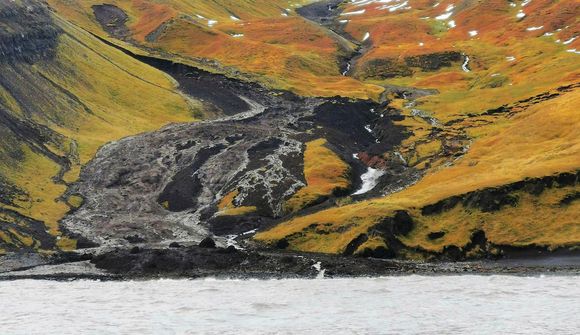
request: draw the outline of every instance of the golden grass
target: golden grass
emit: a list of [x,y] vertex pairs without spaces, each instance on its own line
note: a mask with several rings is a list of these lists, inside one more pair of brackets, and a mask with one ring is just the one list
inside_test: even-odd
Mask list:
[[[514,118],[509,125],[504,126],[498,132],[476,141],[468,153],[451,167],[438,169],[425,176],[420,182],[401,192],[382,198],[326,210],[302,217],[292,219],[279,225],[268,231],[256,235],[256,239],[267,242],[275,241],[295,233],[306,232],[305,236],[291,240],[291,249],[336,253],[342,252],[351,240],[398,209],[405,209],[415,214],[417,209],[446,198],[484,188],[497,186],[519,181],[528,177],[540,177],[557,173],[577,170],[580,165],[580,116],[576,111],[580,103],[580,92],[576,90],[549,101],[534,106]],[[492,241],[502,243],[512,240],[521,244],[540,243],[553,246],[580,242],[577,227],[577,207],[572,206],[565,210],[554,208],[541,214],[534,214],[534,203],[525,198],[519,212],[506,210],[498,214],[478,217],[484,222],[479,223]],[[455,243],[463,244],[469,236],[468,232],[474,228],[471,216],[459,210],[444,214],[440,219],[440,228],[458,229],[457,235],[448,235]],[[532,224],[541,232],[548,219],[555,224],[541,235],[523,242],[517,239],[530,237],[519,227]],[[327,224],[331,229],[350,228],[339,236],[318,234],[307,229],[312,224]],[[509,219],[510,215],[518,216],[523,219]],[[521,222],[530,214],[530,221]],[[504,229],[513,225],[514,229]],[[576,228],[572,225],[576,220]],[[503,228],[504,234],[499,233]]]
[[[564,206],[559,203],[566,195],[579,190],[579,186],[547,190],[539,196],[534,196],[524,192],[516,192],[520,203],[515,207],[508,206],[499,211],[484,213],[479,210],[466,208],[460,205],[447,212],[431,216],[423,216],[417,215],[417,228],[407,237],[402,238],[402,242],[408,246],[434,252],[441,252],[445,246],[453,245],[461,248],[469,243],[471,234],[477,230],[483,230],[491,243],[498,245],[525,246],[534,245],[552,247],[576,245],[580,240],[580,224],[577,215],[580,209],[580,203],[576,202]],[[429,233],[441,231],[447,233],[442,237],[432,241],[427,237]]]
[[383,239],[379,237],[375,236],[371,237],[357,248],[357,250],[353,253],[356,255],[362,254],[366,249],[375,250],[379,248],[383,248],[388,249],[388,247]]
[[237,207],[234,203],[235,198],[239,195],[239,190],[234,190],[223,197],[218,204],[218,208],[219,212],[216,214],[219,216],[239,216],[248,214],[253,213],[257,211],[257,207],[253,206],[241,206]]
[[333,151],[326,147],[327,141],[324,139],[319,139],[307,143],[304,155],[304,173],[307,185],[301,189],[288,200],[284,205],[285,211],[290,212],[296,212],[316,202],[320,199],[331,195],[336,191],[348,189],[350,182],[348,175],[350,167],[336,155]]
[[239,206],[241,207],[228,208],[224,209],[217,213],[218,216],[240,216],[249,214],[253,213],[257,211],[257,207],[253,206]]
[[219,205],[218,203],[218,208],[219,210],[223,210],[234,207],[233,200],[234,202],[235,198],[239,195],[239,190],[235,190],[227,194],[221,199]]
[[[144,0],[120,1],[109,2],[124,10],[130,18],[128,24],[135,39],[143,46],[160,50],[179,56],[180,60],[210,70],[205,63],[196,61],[200,58],[217,60],[221,66],[236,69],[269,86],[282,89],[287,89],[306,96],[344,96],[377,99],[382,89],[376,85],[363,83],[341,75],[336,60],[339,55],[339,44],[345,44],[336,40],[330,32],[293,14],[287,17],[281,16],[282,8],[289,8],[289,1],[263,1],[257,2],[246,0],[233,3],[225,0],[212,2],[190,1],[167,1],[162,4]],[[91,5],[103,3],[95,0],[88,1],[70,0],[49,0],[58,13],[87,30],[137,53],[148,53],[148,51],[139,51],[127,43],[110,38],[94,20]],[[145,42],[144,36],[171,17],[173,21],[156,42]],[[196,14],[219,22],[213,26],[208,26],[207,19],[198,19]],[[233,13],[243,21],[234,21],[229,17]],[[233,38],[231,34],[244,34],[243,38]],[[295,4],[310,2],[304,1]]]

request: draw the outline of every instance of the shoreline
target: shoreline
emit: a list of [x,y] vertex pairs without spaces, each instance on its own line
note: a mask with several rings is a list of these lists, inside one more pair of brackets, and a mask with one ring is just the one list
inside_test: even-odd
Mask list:
[[[212,278],[218,280],[258,280],[370,278],[417,275],[423,276],[492,275],[525,276],[559,275],[566,276],[580,276],[580,254],[575,252],[562,256],[548,254],[542,257],[524,258],[510,258],[495,260],[446,261],[430,262],[352,257],[336,255],[301,253],[282,251],[260,250],[247,251],[228,248],[190,246],[158,249],[117,249],[97,255],[74,253],[63,253],[47,258],[43,262],[37,259],[35,264],[7,267],[6,255],[0,259],[0,281],[27,280],[25,279],[60,281],[83,280],[115,281],[172,279],[195,280]],[[14,261],[27,255],[13,255]]]

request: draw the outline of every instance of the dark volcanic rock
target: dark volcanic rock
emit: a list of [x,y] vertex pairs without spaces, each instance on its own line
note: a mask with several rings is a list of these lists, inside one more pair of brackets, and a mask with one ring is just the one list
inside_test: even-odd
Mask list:
[[[167,72],[179,80],[181,88],[189,94],[208,103],[227,116],[211,121],[188,124],[170,125],[158,131],[127,138],[104,146],[95,157],[81,172],[80,180],[70,188],[67,194],[76,194],[85,199],[83,206],[65,218],[62,223],[70,229],[98,243],[115,244],[122,237],[136,233],[151,243],[172,240],[199,242],[212,232],[218,235],[237,235],[269,225],[286,215],[283,205],[287,199],[305,185],[303,158],[305,143],[318,138],[326,138],[330,148],[352,167],[352,177],[356,184],[360,182],[360,176],[366,168],[362,162],[353,158],[353,154],[361,152],[382,153],[393,149],[406,137],[405,128],[394,125],[395,110],[388,110],[386,104],[340,98],[304,98],[285,91],[273,91],[254,83],[249,83],[162,60],[132,55],[140,60]],[[236,216],[220,215],[218,205],[221,199],[232,192],[236,194],[231,201],[234,206],[251,206],[257,208],[252,214]],[[400,183],[406,177],[388,179],[387,183]],[[225,245],[225,239],[216,238],[217,245]]]
[[0,3],[0,63],[12,61],[24,61],[30,63],[53,57],[60,33],[61,29],[54,25],[51,15],[46,6],[43,2],[35,0],[26,0],[17,2],[6,0]]
[[401,63],[394,59],[373,59],[361,65],[357,71],[356,76],[362,79],[378,79],[376,80],[385,79],[399,77],[404,77],[412,75],[413,73],[412,69],[405,64]]
[[[469,208],[477,208],[484,212],[492,212],[500,210],[506,206],[517,206],[518,202],[518,198],[517,191],[523,191],[537,196],[541,194],[545,189],[555,187],[563,187],[577,185],[580,178],[580,171],[573,173],[562,173],[557,175],[538,178],[529,178],[522,181],[494,188],[488,188],[448,198],[422,208],[422,215],[435,215],[451,209],[460,203]],[[573,195],[570,195],[570,202],[573,201]]]
[[311,4],[306,5],[299,8],[296,11],[298,14],[308,19],[316,22],[320,24],[325,25],[334,23],[334,18],[338,16],[342,11],[340,7],[341,2],[342,3],[346,1],[342,0],[326,0],[324,1],[317,1]]
[[101,25],[104,30],[111,36],[120,39],[127,39],[130,35],[130,30],[126,26],[126,24],[129,19],[128,15],[121,9],[116,6],[109,4],[103,4],[101,5],[96,5],[92,6],[93,12],[97,20]]
[[212,238],[208,237],[204,239],[199,243],[199,247],[204,248],[216,248],[216,244],[214,240]]
[[284,249],[288,248],[290,244],[289,243],[286,239],[282,239],[278,241],[277,242],[275,245],[276,248],[279,249]]
[[386,262],[336,256],[267,252],[243,251],[232,249],[189,247],[180,249],[146,249],[137,254],[133,254],[126,250],[118,250],[107,252],[92,258],[91,262],[98,268],[107,271],[112,274],[121,275],[121,278],[183,277],[195,278],[200,277],[270,278],[279,278],[300,277],[313,278],[320,274],[313,265],[319,262],[328,276],[359,276],[392,274],[401,271],[406,271],[415,266]]
[[356,250],[365,242],[369,239],[367,234],[361,234],[358,236],[350,242],[349,243],[346,247],[343,253],[343,255],[353,255]]
[[424,71],[434,71],[438,70],[443,67],[451,67],[453,64],[453,62],[460,62],[463,57],[461,53],[453,51],[448,51],[446,52],[437,53],[422,55],[414,56],[405,58],[405,62],[407,66],[412,67],[416,67],[420,68]]
[[442,231],[437,231],[439,232],[432,232],[428,234],[428,239],[430,240],[434,240],[444,237],[446,233]]

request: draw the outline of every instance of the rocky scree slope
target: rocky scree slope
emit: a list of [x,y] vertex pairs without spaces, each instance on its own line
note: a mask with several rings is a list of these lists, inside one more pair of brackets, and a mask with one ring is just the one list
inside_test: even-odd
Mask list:
[[[62,220],[65,227],[99,244],[110,245],[128,244],[133,240],[151,243],[198,242],[211,233],[221,236],[222,244],[232,243],[236,235],[264,227],[292,214],[285,204],[309,184],[304,169],[305,149],[314,141],[325,139],[322,147],[338,165],[346,167],[336,175],[331,174],[325,178],[345,178],[345,186],[313,194],[311,200],[294,209],[300,211],[312,205],[329,206],[337,198],[346,196],[360,187],[365,165],[352,155],[365,152],[384,152],[392,150],[406,135],[403,127],[396,127],[392,121],[400,117],[385,104],[340,98],[303,98],[288,92],[273,90],[172,62],[144,57],[138,58],[166,71],[179,80],[183,89],[194,97],[203,98],[205,103],[215,106],[228,115],[211,121],[168,126],[158,131],[128,138],[105,145],[82,171],[79,181],[68,190],[67,195],[83,198],[83,206]],[[404,168],[394,155],[392,167],[376,184],[376,192],[389,187],[401,187],[414,171]]]

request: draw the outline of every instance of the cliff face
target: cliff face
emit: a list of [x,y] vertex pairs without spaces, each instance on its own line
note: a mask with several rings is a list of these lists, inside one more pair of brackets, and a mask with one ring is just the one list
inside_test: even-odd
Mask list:
[[5,1],[0,4],[0,62],[23,61],[30,63],[43,59],[54,57],[59,35],[63,32],[61,29],[55,25],[49,13],[47,6],[39,1],[29,0],[19,2]]

